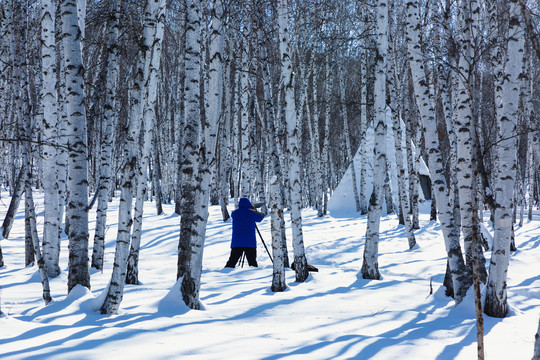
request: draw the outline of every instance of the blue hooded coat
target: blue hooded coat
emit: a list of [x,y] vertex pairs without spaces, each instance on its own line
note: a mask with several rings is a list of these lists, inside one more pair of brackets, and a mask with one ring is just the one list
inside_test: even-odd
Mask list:
[[258,212],[251,210],[252,205],[248,198],[241,198],[237,209],[231,213],[232,220],[232,235],[231,248],[240,247],[245,247],[256,248],[255,222],[260,222],[264,217],[264,215]]

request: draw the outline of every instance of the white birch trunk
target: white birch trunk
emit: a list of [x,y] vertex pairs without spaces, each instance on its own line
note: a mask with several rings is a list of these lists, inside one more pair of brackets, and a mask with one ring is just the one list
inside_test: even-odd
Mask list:
[[[386,214],[390,214],[394,213],[394,205],[392,196],[392,192],[390,180],[390,170],[392,166],[388,160],[386,161],[385,170],[384,186],[383,188],[386,206]],[[386,128],[386,123],[385,126]]]
[[249,80],[248,82],[249,71],[248,48],[249,46],[246,40],[242,41],[241,60],[240,89],[239,97],[240,95],[241,129],[241,143],[240,192],[240,196],[249,198],[251,194],[250,185],[250,179],[251,175],[249,170],[250,166],[250,135],[251,129],[250,124],[248,104],[249,96]]
[[278,4],[278,15],[280,46],[281,72],[281,78],[283,83],[285,96],[284,101],[284,105],[287,128],[287,137],[289,141],[288,148],[288,156],[291,204],[291,223],[293,239],[294,260],[297,282],[304,282],[308,276],[307,264],[304,247],[302,229],[302,219],[301,214],[302,196],[300,175],[301,171],[299,161],[300,158],[298,124],[297,123],[294,96],[294,84],[295,80],[292,65],[289,42],[288,9],[288,0],[280,0]]
[[326,60],[325,95],[325,122],[323,144],[321,154],[322,190],[322,209],[323,215],[326,215],[327,211],[328,193],[329,187],[329,177],[330,157],[329,153],[330,123],[331,99],[331,93],[333,85],[333,75],[330,70],[330,55],[327,49]]
[[[132,220],[133,196],[136,183],[137,149],[136,145],[138,141],[141,122],[142,102],[142,97],[141,92],[144,75],[144,56],[141,56],[135,71],[135,80],[130,95],[129,123],[127,129],[123,154],[124,161],[121,167],[120,192],[120,197],[118,221],[117,243],[129,244],[131,234]],[[117,305],[111,306],[109,301],[108,307],[101,307],[101,313],[110,313]],[[126,283],[130,283],[126,274]],[[132,254],[130,250],[130,259]],[[114,301],[119,304],[118,300]]]
[[[268,143],[270,147],[269,153],[271,162],[271,174],[277,176],[279,196],[279,200],[282,210],[284,206],[283,201],[285,192],[283,183],[284,175],[280,160],[281,154],[281,144],[276,125],[276,115],[272,91],[272,84],[266,46],[264,44],[262,29],[259,34],[259,44],[263,76],[266,119],[266,123],[268,130]],[[280,216],[280,239],[285,267],[289,267],[289,263],[286,239],[284,216]]]
[[319,135],[320,137],[319,126],[319,113],[318,100],[317,81],[318,77],[315,68],[315,62],[312,58],[311,63],[312,85],[313,103],[310,120],[308,118],[308,128],[310,133],[312,154],[311,158],[314,177],[315,198],[318,215],[320,217],[324,216],[323,209],[323,195],[321,191],[323,187],[323,178],[321,161]]
[[[528,177],[528,192],[529,196],[528,205],[528,220],[531,221],[534,202],[535,184],[535,170],[536,166],[535,151],[538,147],[537,139],[534,135],[534,131],[529,131],[528,136],[528,150],[527,161],[528,165],[527,169]],[[534,101],[532,95],[534,89],[533,58],[531,53],[526,61],[527,65],[526,67],[527,75],[524,86],[525,98],[524,97],[525,118],[530,127],[533,128],[534,110]]]
[[392,115],[392,126],[394,138],[395,153],[398,177],[399,208],[403,218],[408,241],[409,249],[411,249],[416,245],[416,241],[413,230],[410,215],[410,206],[408,188],[408,176],[404,162],[403,147],[403,141],[401,125],[401,110],[400,105],[403,101],[398,100],[398,92],[402,92],[402,87],[398,85],[395,66],[394,62],[397,61],[393,43],[391,40],[389,43],[390,53],[393,57],[388,60],[388,82],[389,86]]
[[485,314],[494,317],[505,317],[508,311],[506,284],[510,252],[510,244],[512,233],[512,196],[516,173],[516,132],[520,76],[522,66],[524,47],[523,31],[519,15],[519,6],[516,0],[510,0],[510,15],[508,19],[509,28],[507,36],[508,42],[505,60],[506,62],[500,77],[496,77],[496,89],[501,93],[497,96],[496,113],[499,129],[498,139],[499,169],[495,193],[496,207],[494,219],[494,235],[492,255],[487,285],[485,303]]
[[360,142],[361,159],[360,182],[359,194],[360,200],[360,213],[363,215],[368,214],[366,190],[367,192],[367,164],[368,152],[366,136],[369,127],[367,113],[367,101],[368,103],[367,94],[367,57],[366,52],[364,52],[361,61],[361,88],[360,92],[361,110],[361,119],[360,121],[362,129],[361,133],[362,135]]
[[271,289],[274,292],[280,292],[286,289],[286,283],[284,267],[284,255],[282,247],[281,231],[282,221],[282,210],[280,185],[278,181],[278,178],[275,174],[270,181],[270,201],[271,223],[272,246],[273,264],[273,277]]
[[[39,270],[43,291],[43,298],[46,306],[52,299],[50,293],[50,286],[47,271],[40,247],[37,229],[35,208],[32,191],[32,166],[31,161],[32,151],[30,142],[26,142],[24,146],[24,159],[25,164],[23,167],[27,172],[24,177],[25,197],[25,223],[27,223],[26,229],[31,243],[31,261],[26,263],[27,266],[36,260]],[[26,123],[26,135],[30,140],[32,137],[32,120],[29,112],[23,121]]]
[[[478,34],[477,21],[474,17],[479,11],[478,1],[462,1],[460,9],[461,15],[459,20],[460,56],[458,65],[456,101],[457,102],[455,123],[457,143],[456,175],[459,194],[459,204],[461,220],[461,233],[464,245],[466,265],[471,278],[475,254],[482,254],[481,248],[473,250],[473,227],[475,222],[473,218],[478,216],[476,209],[476,196],[473,192],[473,183],[477,180],[474,174],[476,166],[476,156],[473,156],[475,142],[473,138],[474,129],[473,124],[472,94],[473,90],[471,65],[474,59],[474,52],[472,40]],[[487,275],[485,269],[479,268],[481,278],[484,283]],[[478,263],[484,264],[485,260]],[[479,241],[477,246],[481,246]]]
[[227,207],[229,199],[229,180],[232,170],[231,161],[232,163],[231,139],[232,95],[232,66],[231,55],[228,49],[228,58],[226,62],[226,70],[224,76],[224,97],[225,107],[222,124],[223,134],[220,138],[219,144],[221,153],[220,158],[220,163],[221,169],[220,173],[221,177],[218,179],[220,186],[220,201],[223,221],[227,221],[229,219],[230,215]]
[[151,178],[152,188],[155,198],[154,200],[156,205],[156,214],[160,216],[163,212],[163,208],[162,206],[163,200],[163,196],[162,183],[163,173],[161,169],[161,157],[162,159],[161,150],[160,129],[157,123],[154,132],[152,142],[151,149],[153,149],[151,156]]
[[69,189],[69,200],[66,215],[69,222],[68,236],[69,240],[69,259],[68,292],[78,284],[90,288],[90,283],[88,257],[88,228],[87,153],[86,128],[83,85],[83,76],[82,60],[80,48],[80,29],[78,24],[77,5],[75,0],[61,0],[64,55],[64,60],[66,75],[66,97],[65,102],[67,117],[67,128],[69,155],[67,188]]
[[180,38],[180,49],[178,53],[179,58],[178,75],[177,79],[178,83],[176,87],[177,106],[178,110],[175,114],[175,125],[176,155],[175,188],[175,213],[179,215],[181,214],[180,207],[182,196],[181,192],[182,180],[183,143],[184,139],[183,132],[185,116],[184,111],[184,87],[185,65],[183,60],[185,56],[185,18],[182,16],[182,28]]
[[121,2],[121,0],[111,0],[109,7],[111,22],[107,25],[109,26],[108,53],[107,57],[108,61],[106,83],[106,94],[102,127],[101,142],[100,165],[100,174],[98,192],[98,203],[97,207],[95,232],[91,267],[96,269],[103,270],[106,224],[109,195],[111,184],[111,173],[113,145],[114,127],[116,123],[116,85],[119,69],[119,65],[117,61],[118,31]]
[[60,230],[59,187],[57,177],[57,163],[56,139],[58,132],[58,116],[56,91],[57,75],[55,30],[56,8],[52,0],[44,0],[42,4],[41,27],[41,36],[42,46],[41,50],[43,86],[41,92],[41,99],[43,115],[42,140],[44,144],[42,148],[43,174],[44,210],[43,253],[48,275],[54,277],[60,274],[59,260],[60,244]]
[[[50,287],[44,260],[41,252],[37,230],[35,207],[32,193],[31,178],[26,177],[25,186],[25,195],[26,199],[25,206],[25,212],[27,212],[27,217],[29,222],[30,234],[35,257],[38,267],[42,284],[43,292],[42,296],[46,305],[52,300],[50,292]],[[27,150],[25,157],[25,161],[27,164],[26,168],[30,168],[30,155]],[[27,145],[28,149],[31,145]]]
[[79,41],[80,50],[81,54],[83,54],[84,48],[85,34],[86,16],[86,9],[87,1],[85,0],[76,0],[77,4],[76,3],[77,8],[78,24],[80,31],[80,43]]
[[[456,119],[458,115],[458,92],[459,78],[463,79],[458,69],[458,74],[450,73],[446,79],[442,74],[439,75],[440,81],[439,89],[450,147],[449,161],[451,170],[449,187],[450,199],[450,203],[454,210],[454,218],[460,222],[461,217],[460,210],[457,174],[454,169],[457,169],[457,138],[454,126],[458,122]],[[450,56],[449,61],[452,69],[457,69],[456,56]],[[450,25],[445,17],[445,27],[450,33]],[[449,39],[454,34],[446,34]],[[467,56],[465,53],[461,58],[463,61],[463,56]],[[458,36],[463,35],[458,32]],[[465,74],[463,76],[469,76]]]
[[200,144],[199,139],[201,131],[200,96],[200,73],[201,69],[200,58],[201,45],[200,41],[202,14],[202,4],[200,0],[188,0],[187,6],[185,69],[185,130],[183,173],[181,212],[180,234],[178,250],[177,275],[177,281],[181,282],[181,300],[189,307],[193,309],[199,309],[198,293],[192,271],[194,263],[198,260],[197,255],[192,246],[193,242],[198,236],[195,225],[197,220],[195,207],[197,200],[198,176],[197,172],[200,161]]
[[454,292],[455,303],[460,303],[465,295],[467,290],[471,283],[465,265],[459,241],[459,230],[456,226],[453,215],[453,211],[449,201],[449,195],[444,172],[442,159],[439,148],[439,144],[431,96],[426,81],[426,77],[423,66],[424,60],[420,51],[419,31],[420,23],[417,0],[413,0],[407,3],[406,9],[407,22],[406,26],[407,44],[416,101],[424,127],[424,133],[426,144],[426,149],[429,154],[429,166],[438,213],[447,251]]
[[[123,297],[124,285],[126,281],[129,252],[129,232],[131,224],[131,206],[133,190],[133,181],[136,177],[134,171],[136,151],[133,146],[139,138],[136,133],[138,120],[132,118],[130,121],[134,121],[133,126],[130,124],[128,139],[125,152],[126,156],[126,162],[123,169],[121,201],[119,211],[119,226],[116,245],[113,271],[107,290],[107,295],[101,308],[101,314],[115,314],[118,310]],[[144,41],[146,51],[145,64],[149,62],[148,58],[151,57],[148,68],[149,72],[147,76],[147,96],[141,105],[145,127],[143,143],[146,153],[141,160],[141,167],[145,173],[148,166],[148,153],[152,138],[152,131],[155,119],[154,113],[157,89],[157,78],[159,71],[164,22],[165,6],[164,0],[148,0],[145,10]],[[137,195],[143,197],[137,189]],[[138,116],[133,111],[131,115]]]
[[[242,53],[235,55],[235,70],[234,74],[235,84],[232,119],[232,138],[230,151],[232,155],[232,168],[237,170],[231,174],[231,181],[233,189],[234,200],[234,204],[238,204],[238,201],[240,189],[241,163],[240,165],[241,157],[240,131],[239,128],[240,124],[241,108],[240,100],[241,98],[241,69],[239,64],[241,61]],[[240,46],[240,42],[236,42],[234,46]]]
[[527,217],[529,221],[532,221],[532,214],[534,203],[535,183],[535,179],[534,152],[533,148],[535,144],[534,144],[532,132],[528,136],[528,192],[529,196],[528,205],[528,212]]
[[218,124],[220,120],[223,91],[223,66],[222,57],[224,45],[222,24],[224,7],[221,0],[214,0],[211,9],[212,18],[209,43],[208,93],[206,101],[206,122],[203,123],[202,130],[204,142],[201,146],[200,152],[204,155],[199,160],[199,165],[197,177],[198,183],[195,188],[195,221],[191,235],[191,252],[190,261],[184,274],[181,288],[183,299],[187,306],[193,309],[200,309],[199,294],[201,281],[203,254],[208,213],[208,207],[210,192],[210,186],[213,176],[213,164],[215,160],[215,153]]
[[142,226],[144,203],[147,196],[147,183],[151,152],[160,150],[152,147],[154,135],[156,119],[156,110],[158,79],[161,60],[161,51],[163,38],[165,17],[165,0],[153,1],[152,7],[148,21],[149,35],[145,38],[146,50],[144,76],[146,87],[146,96],[143,95],[142,110],[144,128],[140,130],[143,131],[143,142],[140,148],[136,192],[136,198],[133,219],[133,226],[130,251],[127,263],[126,275],[125,279],[127,284],[138,284],[138,268],[139,252],[142,234]]
[[376,16],[376,37],[377,55],[375,67],[374,102],[375,135],[374,144],[374,156],[373,189],[370,200],[368,210],[368,216],[362,267],[359,274],[365,279],[380,279],[380,275],[378,267],[378,248],[379,236],[380,216],[382,209],[383,191],[386,163],[386,60],[388,49],[388,3],[384,0],[380,0],[377,5]]
[[[57,163],[56,163],[58,183],[59,205],[59,215],[58,220],[59,228],[59,232],[67,234],[68,221],[63,222],[63,219],[67,219],[65,212],[65,206],[67,202],[68,191],[67,190],[67,179],[68,155],[67,146],[68,142],[67,132],[66,92],[67,92],[65,76],[58,76],[58,89],[57,93],[58,99],[58,132],[56,140],[58,145],[57,152]],[[64,59],[64,44],[61,40],[58,45],[59,55],[60,59]],[[59,63],[59,74],[65,74],[65,62],[62,60]],[[61,15],[56,19],[60,24],[55,27],[61,28],[62,17]],[[56,31],[61,33],[61,29]],[[59,37],[61,34],[57,34]]]

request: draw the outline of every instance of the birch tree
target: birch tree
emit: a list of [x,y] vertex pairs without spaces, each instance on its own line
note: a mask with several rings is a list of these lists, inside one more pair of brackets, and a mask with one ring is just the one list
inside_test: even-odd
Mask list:
[[248,106],[249,98],[249,43],[247,39],[250,30],[247,28],[241,47],[241,64],[239,89],[240,109],[240,124],[241,128],[240,141],[241,150],[240,183],[240,197],[250,197],[251,193],[250,184],[250,178],[253,174],[250,173],[250,137],[251,130]]
[[59,260],[60,246],[60,210],[59,187],[57,177],[57,161],[56,140],[58,129],[58,118],[56,88],[57,82],[57,64],[55,32],[56,8],[52,0],[43,0],[41,6],[41,38],[42,78],[41,100],[43,116],[42,137],[43,144],[42,149],[43,174],[44,212],[43,248],[47,266],[48,276],[55,277],[60,274]]
[[328,195],[329,184],[328,177],[329,179],[330,153],[329,145],[330,137],[330,129],[331,93],[333,85],[333,75],[331,71],[330,53],[328,48],[326,48],[326,55],[325,60],[326,70],[326,75],[324,80],[325,88],[325,115],[323,143],[321,153],[321,165],[322,185],[322,189],[320,189],[322,196],[322,209],[323,215],[326,215],[327,211]]
[[360,140],[361,165],[360,176],[360,186],[359,190],[360,212],[363,216],[368,213],[366,194],[367,190],[367,159],[368,150],[366,138],[367,131],[369,127],[367,108],[368,99],[367,96],[367,51],[363,51],[362,54],[360,70],[361,72],[361,88],[360,92],[361,110],[361,117],[360,124],[362,128],[361,131],[362,136]]
[[494,235],[492,255],[487,284],[484,311],[487,315],[494,317],[505,317],[508,311],[506,284],[510,253],[510,244],[512,233],[512,197],[516,173],[516,129],[519,95],[520,75],[522,67],[524,44],[523,30],[519,14],[519,5],[516,0],[510,0],[509,5],[508,28],[506,36],[507,48],[504,54],[504,64],[500,64],[495,74],[496,88],[496,113],[498,125],[498,167],[497,184],[495,190],[495,198],[496,204],[494,220]]
[[323,189],[323,183],[322,162],[320,146],[319,117],[318,95],[317,86],[318,72],[315,68],[315,61],[312,57],[310,66],[311,78],[311,86],[312,90],[313,104],[310,108],[311,111],[308,111],[311,115],[308,121],[308,127],[310,134],[312,154],[311,155],[312,162],[311,166],[313,170],[314,179],[315,197],[316,206],[319,218],[323,216],[323,194],[320,189]]
[[287,137],[289,141],[287,150],[288,154],[288,159],[289,177],[291,190],[290,194],[291,198],[291,223],[293,238],[294,262],[297,282],[304,282],[308,276],[308,272],[303,240],[301,208],[302,204],[302,195],[300,177],[300,166],[299,159],[300,155],[298,126],[296,116],[296,112],[294,98],[294,93],[295,79],[292,65],[289,42],[290,35],[288,21],[288,0],[280,0],[278,4],[278,17],[280,46],[281,76],[285,95],[284,100],[284,108],[287,127]]
[[161,61],[162,42],[164,34],[165,6],[164,0],[154,0],[154,4],[149,7],[150,11],[147,15],[145,28],[148,27],[148,37],[144,37],[146,54],[144,58],[144,84],[142,96],[142,121],[144,125],[141,129],[143,142],[139,148],[137,174],[135,202],[131,243],[126,278],[126,284],[138,284],[138,267],[139,253],[142,235],[144,203],[147,193],[147,182],[151,152],[160,150],[152,146],[156,124],[156,109],[158,85],[158,78]]
[[[213,166],[215,159],[215,150],[218,124],[221,116],[223,82],[223,65],[222,56],[224,47],[223,30],[223,15],[224,9],[222,0],[213,0],[211,11],[211,27],[209,33],[208,95],[206,101],[206,120],[201,123],[202,141],[199,149],[200,155],[196,178],[194,212],[194,222],[190,236],[188,262],[185,267],[186,271],[183,273],[181,289],[183,299],[186,305],[193,309],[200,309],[199,293],[201,284],[202,264],[208,214],[208,208],[210,193],[210,186],[213,175]],[[196,121],[196,116],[191,119]]]
[[65,68],[66,94],[65,103],[67,118],[67,129],[69,156],[67,186],[69,190],[69,197],[66,215],[69,222],[69,259],[68,292],[78,284],[90,288],[90,282],[88,260],[88,209],[87,150],[83,82],[83,70],[80,43],[80,30],[78,21],[76,0],[62,0],[61,3],[64,56],[63,60]]
[[114,129],[116,122],[116,85],[119,69],[119,64],[117,60],[119,28],[119,20],[121,5],[121,0],[112,0],[109,4],[110,19],[107,49],[107,69],[104,111],[101,138],[100,173],[98,184],[98,201],[96,217],[96,224],[92,260],[91,266],[99,270],[103,270],[105,235],[108,204],[111,185],[111,172]]
[[374,96],[374,114],[375,128],[374,151],[373,190],[369,201],[367,225],[362,267],[360,273],[364,279],[380,279],[380,275],[378,267],[378,249],[379,235],[380,215],[382,210],[384,177],[385,177],[386,159],[386,91],[385,87],[386,81],[386,58],[388,50],[388,3],[384,0],[378,2],[376,12],[376,58],[375,73]]
[[[34,256],[38,266],[43,292],[42,296],[46,305],[52,300],[50,290],[49,280],[44,260],[42,256],[37,230],[35,206],[34,204],[32,190],[32,175],[30,170],[25,177],[25,219],[28,224],[26,227],[28,229],[29,235],[33,250],[32,257],[32,264]],[[31,145],[28,140],[25,145],[25,151],[24,160],[26,164],[24,168],[27,169],[31,169]],[[26,132],[29,140],[31,139],[32,127],[30,116],[25,120],[26,124]]]
[[392,121],[392,126],[394,138],[395,151],[397,169],[399,204],[400,212],[403,218],[408,241],[409,249],[411,249],[416,245],[416,241],[410,215],[410,206],[408,188],[408,176],[404,162],[403,147],[403,132],[401,128],[401,116],[400,105],[404,101],[399,101],[397,93],[403,91],[398,84],[396,73],[395,62],[397,62],[397,54],[393,42],[390,37],[389,42],[389,54],[391,54],[387,62],[387,77],[388,87],[390,94]]
[[270,201],[271,223],[272,246],[273,262],[273,277],[271,289],[274,292],[280,292],[286,290],[286,284],[284,266],[284,255],[281,242],[282,209],[281,204],[281,193],[278,178],[275,174],[270,181]]
[[433,104],[425,73],[419,40],[420,22],[417,0],[411,0],[406,3],[406,32],[409,61],[415,98],[423,125],[430,172],[439,219],[445,242],[446,249],[448,256],[448,263],[452,277],[455,303],[460,303],[465,295],[472,281],[466,269],[459,240],[459,230],[456,226],[453,215],[453,210],[450,205],[448,188],[444,174],[443,162],[440,151]]
[[[459,195],[459,205],[461,220],[461,232],[464,243],[466,264],[471,276],[474,259],[474,254],[483,254],[481,249],[473,250],[473,227],[475,222],[473,218],[478,216],[475,202],[476,197],[473,193],[473,184],[476,180],[475,171],[477,157],[473,156],[475,144],[473,137],[473,114],[471,93],[473,93],[472,74],[473,70],[470,65],[474,63],[474,45],[471,41],[478,35],[478,19],[473,18],[479,13],[479,6],[478,1],[463,1],[460,7],[459,34],[461,51],[458,66],[457,82],[458,86],[456,95],[457,101],[455,122],[457,142],[457,153],[456,170]],[[484,268],[480,275],[484,283],[487,274]]]
[[202,13],[202,2],[198,0],[187,0],[186,35],[185,70],[184,90],[185,102],[184,159],[181,170],[183,174],[181,211],[180,234],[178,249],[177,274],[177,282],[182,283],[180,296],[183,302],[192,309],[199,309],[200,305],[195,280],[190,276],[192,262],[196,261],[192,246],[192,239],[196,237],[195,218],[196,189],[198,185],[197,176],[197,169],[200,159],[200,145],[199,141],[201,117],[200,110],[200,73],[201,69],[200,58],[201,47],[200,40]]
[[[134,164],[137,154],[134,144],[138,140],[137,127],[141,120],[131,119],[133,123],[129,128],[128,140],[125,151],[126,159],[122,181],[122,196],[119,211],[119,225],[115,253],[114,265],[110,282],[106,290],[107,294],[101,309],[102,314],[113,314],[117,312],[123,297],[124,286],[126,279],[129,254],[129,238],[132,221],[130,216],[133,192],[133,181],[136,177]],[[157,85],[157,78],[159,71],[164,22],[165,4],[164,0],[148,0],[145,8],[144,31],[143,35],[144,47],[144,70],[149,72],[141,75],[147,78],[147,95],[141,105],[134,102],[131,115],[140,116],[140,112],[136,114],[135,110],[142,110],[145,127],[145,132],[143,140],[143,148],[148,149],[151,143],[152,132],[148,130],[154,126],[154,114]],[[147,166],[148,163],[143,160],[141,166]],[[133,94],[139,97],[143,94]],[[148,154],[145,159],[148,161]]]

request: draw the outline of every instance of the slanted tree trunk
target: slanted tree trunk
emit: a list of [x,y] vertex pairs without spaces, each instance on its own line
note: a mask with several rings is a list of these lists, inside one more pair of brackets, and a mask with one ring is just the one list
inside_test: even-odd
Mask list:
[[288,11],[288,0],[280,0],[278,4],[278,15],[280,46],[281,72],[281,78],[283,82],[284,92],[284,106],[287,128],[287,137],[289,141],[287,150],[288,154],[288,163],[290,184],[291,208],[291,223],[293,238],[294,262],[297,282],[304,282],[309,276],[303,241],[301,208],[302,206],[302,193],[301,189],[299,136],[294,97],[295,77],[292,69],[292,65],[289,42]]
[[484,310],[487,315],[494,317],[506,317],[508,310],[506,284],[510,252],[510,245],[512,234],[512,196],[516,173],[516,137],[515,139],[519,94],[519,78],[522,67],[524,40],[517,0],[511,0],[508,21],[509,26],[507,36],[508,43],[505,58],[506,65],[499,67],[499,71],[495,73],[496,89],[496,114],[499,128],[498,139],[499,160],[498,165],[499,170],[495,194],[496,206],[494,220],[494,235],[492,255],[487,285]]
[[67,187],[69,191],[69,197],[66,215],[69,222],[69,258],[68,291],[72,290],[77,284],[90,288],[90,283],[88,257],[88,199],[86,127],[84,102],[83,81],[83,70],[80,43],[80,29],[78,24],[77,7],[76,0],[61,0],[64,59],[66,78],[66,85],[67,89],[65,102],[67,117],[67,129],[69,154]]
[[[130,123],[125,150],[126,160],[124,164],[122,178],[122,188],[119,212],[119,225],[115,252],[114,265],[105,300],[101,307],[101,314],[113,314],[117,312],[123,297],[124,285],[127,281],[129,250],[129,232],[131,225],[131,210],[134,179],[138,178],[135,171],[137,152],[134,145],[139,139],[137,132],[140,120],[132,117],[133,127]],[[148,128],[153,128],[155,103],[157,88],[157,78],[159,71],[161,48],[161,43],[163,35],[165,4],[163,0],[148,0],[145,8],[144,31],[143,35],[144,47],[144,61],[140,62],[144,64],[143,70],[136,71],[138,78],[142,77],[147,79],[147,96],[140,106],[136,103],[140,95],[135,92],[139,90],[136,86],[130,116],[139,116],[142,109],[145,126],[145,132],[142,146],[148,148],[151,141],[151,131],[148,135]],[[143,159],[142,163],[147,167],[147,163]],[[143,196],[137,192],[137,196]]]
[[453,210],[450,205],[448,188],[444,174],[443,163],[440,151],[433,106],[430,91],[427,85],[422,56],[420,50],[419,32],[420,20],[418,10],[418,4],[417,0],[413,0],[407,3],[406,10],[407,21],[406,28],[408,52],[416,101],[423,124],[426,148],[429,154],[428,162],[433,186],[434,197],[436,201],[439,219],[444,237],[454,289],[454,298],[457,304],[461,302],[471,284],[471,280],[467,273],[459,241],[459,230],[456,226],[453,215]]
[[377,55],[375,69],[374,100],[374,114],[375,128],[374,153],[373,190],[371,196],[368,209],[368,220],[366,232],[362,267],[360,273],[364,279],[380,279],[380,273],[378,267],[378,248],[379,236],[380,216],[382,209],[384,180],[385,176],[386,160],[386,60],[388,49],[388,3],[384,0],[380,0],[377,5],[376,16],[376,37]]
[[144,128],[141,128],[143,141],[142,145],[139,149],[139,155],[136,191],[136,198],[133,219],[133,225],[131,243],[127,265],[125,278],[126,284],[138,284],[138,267],[139,253],[142,234],[142,227],[144,204],[147,192],[147,181],[151,152],[159,150],[152,146],[156,120],[156,113],[157,91],[159,70],[161,62],[161,50],[164,30],[165,12],[165,0],[154,1],[154,0],[149,12],[149,16],[145,21],[148,28],[148,37],[145,36],[145,44],[146,54],[144,58],[144,72],[146,89],[146,95],[142,104],[142,111]]
[[20,202],[23,193],[25,189],[24,185],[25,181],[26,173],[26,165],[23,164],[16,178],[15,187],[12,193],[10,204],[2,225],[2,236],[4,239],[8,239]]
[[[32,196],[25,189],[25,267],[27,267],[34,264],[35,257],[35,253],[32,236],[33,236],[30,221],[30,211],[29,198]],[[25,185],[25,188],[31,187],[31,180],[27,180],[26,183],[30,183],[30,185]]]

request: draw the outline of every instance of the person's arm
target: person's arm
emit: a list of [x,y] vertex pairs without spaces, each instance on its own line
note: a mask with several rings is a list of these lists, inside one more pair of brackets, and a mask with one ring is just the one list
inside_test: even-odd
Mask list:
[[262,221],[265,216],[266,215],[256,210],[255,206],[251,205],[253,206],[249,209],[253,212],[259,216],[255,218],[255,221],[258,222]]

